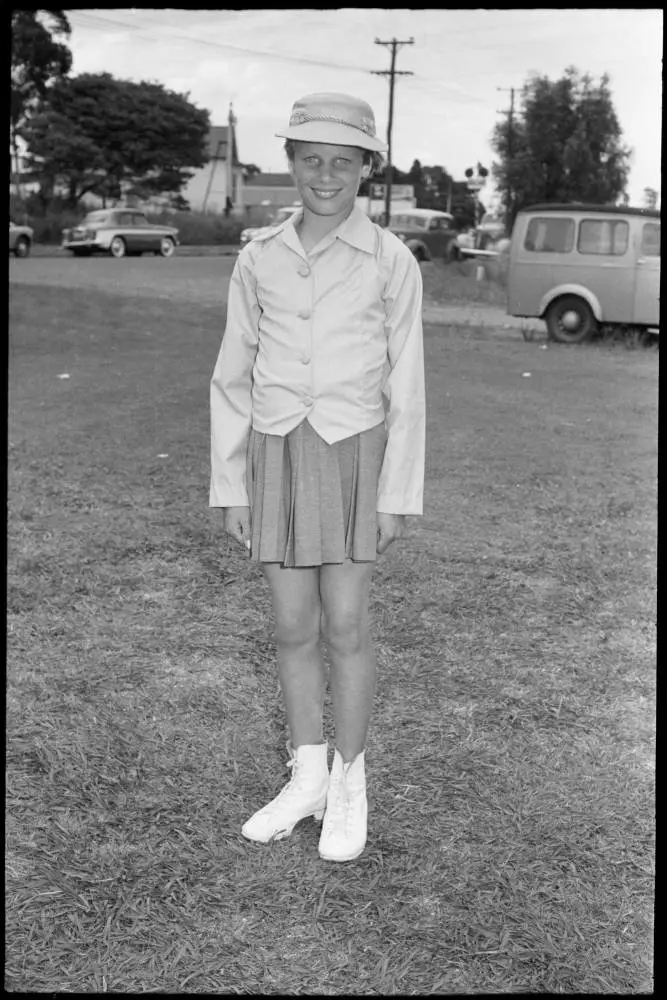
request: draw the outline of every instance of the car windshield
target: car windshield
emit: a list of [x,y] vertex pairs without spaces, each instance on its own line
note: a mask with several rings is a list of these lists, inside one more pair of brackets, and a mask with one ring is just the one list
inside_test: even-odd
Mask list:
[[91,212],[86,215],[84,219],[82,224],[86,225],[91,224],[100,224],[106,222],[108,218],[108,214],[105,212]]

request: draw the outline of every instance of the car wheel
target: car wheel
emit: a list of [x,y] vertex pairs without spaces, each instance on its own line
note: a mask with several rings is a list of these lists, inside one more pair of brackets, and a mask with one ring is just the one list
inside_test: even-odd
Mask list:
[[548,334],[551,339],[559,342],[573,344],[583,342],[597,330],[597,322],[588,303],[577,295],[564,295],[554,301],[548,308],[546,315],[546,322]]
[[23,258],[28,256],[30,253],[31,246],[29,238],[24,237],[19,237],[15,245],[14,252],[15,256]]
[[175,248],[175,241],[170,237],[165,237],[160,240],[159,254],[164,257],[169,257],[173,255]]
[[426,260],[426,255],[422,247],[417,246],[412,249],[412,252],[415,258],[418,262],[422,262]]
[[111,241],[109,248],[109,253],[116,258],[121,258],[127,255],[127,247],[124,239],[119,236],[115,236]]

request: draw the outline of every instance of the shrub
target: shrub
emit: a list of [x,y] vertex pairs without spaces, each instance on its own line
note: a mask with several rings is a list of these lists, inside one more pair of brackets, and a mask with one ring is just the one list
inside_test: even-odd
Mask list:
[[245,228],[246,222],[241,219],[220,215],[199,213],[194,211],[182,212],[163,211],[163,212],[148,212],[150,221],[160,224],[172,225],[179,229],[179,238],[182,245],[229,245],[238,243],[242,229]]

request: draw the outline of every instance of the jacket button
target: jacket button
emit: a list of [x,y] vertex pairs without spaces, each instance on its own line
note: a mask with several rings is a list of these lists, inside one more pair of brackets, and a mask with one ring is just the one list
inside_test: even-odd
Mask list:
[[309,319],[312,313],[308,310],[302,310],[298,312],[298,318],[305,320]]
[[302,399],[302,403],[304,406],[308,406],[312,405],[313,401],[312,397],[308,396],[307,396]]
[[310,357],[305,355],[301,356],[300,360],[303,365],[308,365],[310,362]]
[[304,266],[298,269],[298,273],[300,277],[305,277],[309,276],[310,272],[309,268]]

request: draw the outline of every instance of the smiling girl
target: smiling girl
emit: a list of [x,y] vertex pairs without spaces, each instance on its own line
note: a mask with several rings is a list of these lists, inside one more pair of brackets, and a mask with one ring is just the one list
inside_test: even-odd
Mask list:
[[[314,93],[294,103],[289,127],[280,133],[303,209],[282,225],[259,235],[240,252],[230,283],[226,328],[211,383],[211,506],[224,508],[224,528],[260,565],[271,590],[280,683],[288,722],[290,780],[277,797],[249,818],[241,830],[245,838],[264,843],[289,835],[297,822],[310,815],[324,819],[318,850],[327,861],[350,861],[363,851],[367,835],[365,748],[375,691],[376,661],[369,634],[369,588],[376,557],[403,534],[405,516],[422,514],[425,419],[420,269],[410,252],[392,233],[373,224],[355,204],[360,183],[376,168],[384,144],[376,137],[373,111],[366,102],[346,95]],[[321,719],[327,679],[320,651],[321,637],[328,647],[336,743],[330,775]]]

